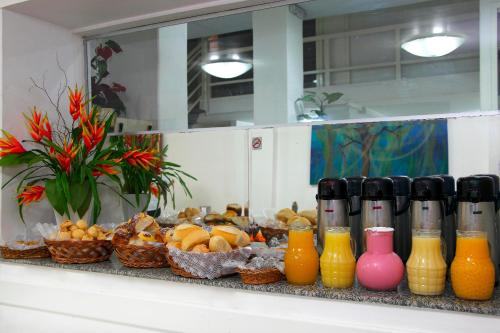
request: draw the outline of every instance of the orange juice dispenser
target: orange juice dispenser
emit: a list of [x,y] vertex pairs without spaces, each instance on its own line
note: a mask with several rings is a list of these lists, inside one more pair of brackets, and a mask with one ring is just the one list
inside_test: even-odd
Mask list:
[[411,187],[412,238],[412,246],[410,255],[406,264],[409,289],[412,293],[420,295],[439,295],[443,293],[445,287],[446,271],[447,266],[442,252],[441,227],[444,215],[443,204],[443,189],[444,183],[443,179],[435,177],[418,177],[413,180]]
[[496,255],[495,206],[494,208],[495,194],[494,181],[491,177],[477,176],[458,178],[457,185],[457,198],[458,202],[457,217],[458,221],[456,254],[450,269],[452,287],[457,297],[469,300],[486,300],[492,297],[495,280],[495,267],[494,262]]

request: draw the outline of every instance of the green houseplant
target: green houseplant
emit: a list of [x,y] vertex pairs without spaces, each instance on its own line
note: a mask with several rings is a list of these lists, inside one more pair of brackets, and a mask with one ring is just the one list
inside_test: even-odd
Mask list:
[[[302,112],[296,116],[298,121],[304,120],[308,120],[313,119],[318,117],[323,119],[326,115],[325,108],[339,100],[343,95],[343,93],[337,92],[329,93],[325,92],[318,94],[313,91],[306,91],[304,95],[295,101],[296,105],[299,103],[302,103]],[[317,117],[311,117],[311,115],[304,113],[303,106],[306,103],[311,103],[317,108],[312,110],[312,111]]]

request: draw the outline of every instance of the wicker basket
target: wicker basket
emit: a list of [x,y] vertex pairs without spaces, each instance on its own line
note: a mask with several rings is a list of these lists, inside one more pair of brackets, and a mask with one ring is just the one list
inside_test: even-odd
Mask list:
[[54,240],[50,240],[44,239],[45,243],[49,249],[52,259],[58,263],[67,264],[80,264],[95,263],[105,261],[109,259],[113,251],[113,247],[110,240],[100,240],[84,241],[64,240],[60,241]]
[[176,275],[187,278],[200,279],[202,278],[195,276],[189,272],[185,270],[178,265],[177,264],[170,255],[167,255],[166,257],[169,264],[172,272]]
[[238,274],[239,273],[243,283],[245,284],[256,285],[274,283],[280,281],[283,277],[282,273],[278,269],[274,268],[267,268],[265,269],[256,270],[242,269],[237,269]]
[[134,268],[156,268],[169,267],[167,259],[168,249],[164,246],[142,245],[144,246],[132,245],[121,245],[115,246],[115,252],[117,257],[124,266]]
[[42,246],[30,249],[20,250],[14,249],[4,246],[0,246],[0,253],[4,259],[34,259],[49,258],[50,256],[49,250],[46,246]]

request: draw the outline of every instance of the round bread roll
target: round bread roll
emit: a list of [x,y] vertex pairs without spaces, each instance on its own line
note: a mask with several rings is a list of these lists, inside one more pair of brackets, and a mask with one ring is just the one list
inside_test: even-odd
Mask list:
[[82,238],[81,240],[84,241],[90,241],[94,240],[94,237],[88,234],[85,234]]
[[236,212],[232,210],[229,210],[224,213],[223,217],[225,221],[231,221],[231,218],[236,217],[238,216],[237,212]]
[[228,204],[226,208],[227,211],[234,211],[237,215],[235,216],[241,216],[242,210],[242,206],[236,203],[230,203],[232,204]]
[[212,236],[220,236],[227,240],[231,246],[238,246],[239,243],[241,243],[242,233],[238,228],[231,226],[224,225],[222,226],[215,226],[213,227],[211,232]]
[[312,223],[310,224],[316,225],[317,217],[317,210],[303,210],[298,213],[298,215],[307,219]]
[[59,231],[57,235],[57,240],[70,240],[72,237],[71,232],[69,231]]
[[69,229],[73,224],[70,220],[68,220],[64,221],[59,227],[59,230],[62,231],[68,231]]
[[221,236],[214,236],[210,238],[209,244],[209,248],[211,252],[228,252],[232,251],[232,248],[228,241],[223,237]]
[[191,224],[182,224],[177,226],[174,229],[172,240],[179,241],[181,241],[186,237],[192,232],[198,230],[199,230],[203,229],[199,226]]
[[97,236],[99,232],[99,228],[95,225],[94,225],[89,228],[88,227],[87,234],[88,234],[93,237],[97,237]]
[[288,226],[311,226],[311,222],[307,219],[303,217],[299,216],[295,216],[297,217],[293,217],[289,220],[288,221]]
[[208,247],[204,244],[201,244],[194,246],[191,252],[198,253],[206,253],[210,252]]
[[220,223],[224,221],[224,217],[220,214],[216,213],[208,213],[204,218],[204,222],[208,224],[211,224]]
[[181,242],[179,241],[169,241],[167,244],[168,247],[174,247],[180,249],[181,249]]
[[288,208],[283,208],[285,209],[281,209],[276,215],[276,218],[281,221],[287,223],[289,219],[297,215],[292,209]]
[[182,240],[181,249],[184,251],[188,251],[192,249],[196,245],[208,242],[210,239],[210,234],[205,230],[200,228],[199,230],[195,230],[190,233],[184,238]]
[[250,237],[245,231],[241,231],[241,236],[242,236],[239,240],[237,244],[240,247],[248,246],[251,242]]
[[81,219],[76,222],[76,226],[80,229],[86,230],[88,227],[88,225],[86,221]]
[[76,229],[71,232],[71,238],[74,239],[81,240],[84,235],[85,235],[85,231],[80,229]]

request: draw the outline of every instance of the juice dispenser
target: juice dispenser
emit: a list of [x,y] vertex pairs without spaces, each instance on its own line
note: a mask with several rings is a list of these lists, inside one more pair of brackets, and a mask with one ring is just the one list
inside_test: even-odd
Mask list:
[[347,177],[348,187],[348,196],[350,209],[349,216],[349,223],[351,239],[355,242],[355,256],[357,260],[362,252],[362,241],[361,210],[361,193],[362,183],[365,177]]
[[348,221],[347,181],[343,178],[324,178],[319,181],[317,198],[318,204],[318,218],[317,222],[318,228],[318,239],[317,246],[320,253],[324,247],[325,239],[325,232],[328,228],[335,227],[348,227]]
[[412,243],[411,254],[406,264],[409,288],[412,293],[422,295],[439,295],[443,293],[445,287],[446,273],[447,266],[443,257],[442,251],[441,228],[444,216],[443,209],[443,189],[444,183],[443,179],[435,177],[420,177],[413,180],[411,188]]
[[456,254],[451,266],[450,272],[453,289],[457,297],[470,300],[486,300],[492,297],[495,280],[495,267],[494,262],[496,258],[495,215],[495,209],[494,205],[495,197],[494,181],[491,177],[479,176],[459,178],[457,184],[457,198],[458,202],[457,217],[457,241]]
[[410,191],[411,179],[406,176],[392,176],[391,178],[394,184],[394,190],[396,210],[394,222],[394,250],[405,263],[408,258],[411,250],[411,232],[410,209]]
[[362,238],[363,252],[366,251],[366,229],[373,227],[386,227],[393,228],[394,224],[393,220],[394,216],[394,205],[393,182],[390,178],[366,178],[362,184],[361,209]]
[[455,181],[453,176],[447,175],[438,175],[433,177],[439,177],[444,181],[443,185],[444,211],[444,217],[443,222],[441,228],[444,241],[446,248],[446,255],[445,259],[448,266],[450,265],[455,255],[456,241],[456,232],[457,228],[456,219],[456,200]]
[[458,223],[457,228],[462,231],[482,231],[486,233],[490,251],[490,256],[495,266],[495,281],[498,282],[498,253],[496,215],[495,207],[496,199],[495,183],[493,178],[489,176],[473,176],[467,177],[459,178],[457,182],[457,198],[458,202],[457,211],[457,219]]

